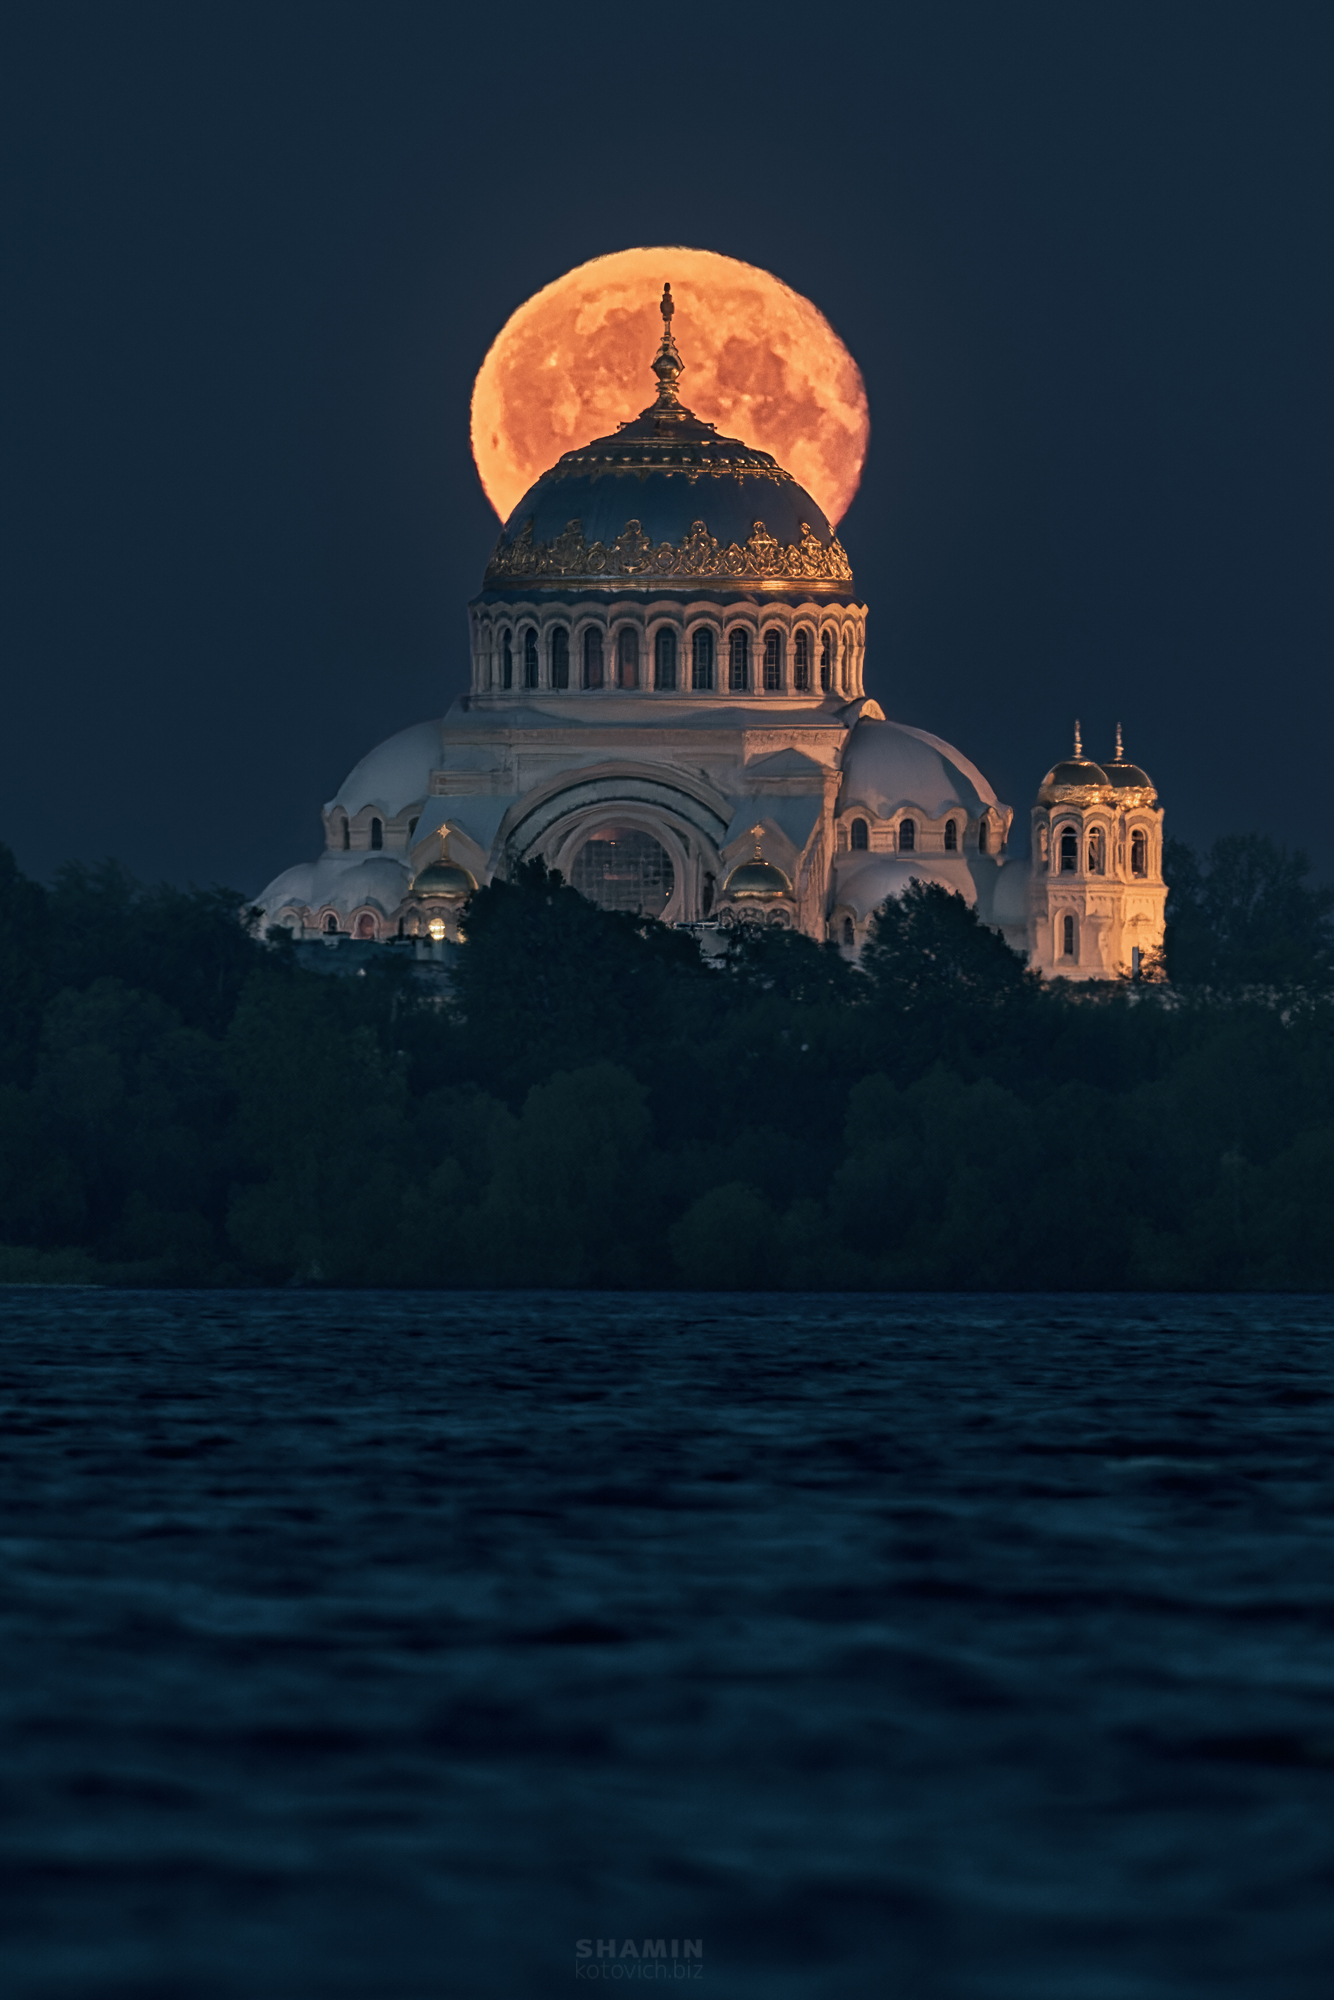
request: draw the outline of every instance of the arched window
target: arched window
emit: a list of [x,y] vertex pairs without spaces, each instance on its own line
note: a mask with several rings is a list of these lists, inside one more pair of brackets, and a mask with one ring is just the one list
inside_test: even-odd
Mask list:
[[1088,870],[1089,874],[1102,875],[1105,871],[1105,841],[1103,829],[1095,828],[1090,831],[1088,846]]
[[344,851],[350,850],[350,828],[348,819],[345,815],[341,817],[341,846]]
[[524,687],[535,688],[539,685],[538,639],[536,629],[530,627],[525,630],[523,644],[524,668]]
[[551,686],[555,689],[567,689],[569,685],[569,635],[566,628],[557,625],[552,632],[550,642]]
[[988,853],[990,845],[990,823],[984,815],[980,820],[978,830],[978,853]]
[[619,634],[617,652],[617,681],[620,688],[633,689],[639,685],[639,651],[638,634],[633,628],[624,627]]
[[749,686],[749,636],[742,628],[732,630],[729,643],[729,691],[746,691]]
[[714,633],[706,628],[695,631],[692,642],[692,688],[697,691],[711,691],[714,686]]
[[853,920],[849,917],[844,919],[843,926],[843,944],[845,948],[855,948],[855,934]]
[[604,674],[602,633],[595,629],[587,629],[584,635],[583,646],[583,685],[585,689],[602,688]]
[[779,692],[782,686],[782,636],[774,630],[765,634],[763,657],[763,687],[765,692]]
[[658,632],[655,642],[655,672],[654,685],[657,690],[675,690],[677,677],[676,666],[676,634],[667,628]]
[[1131,876],[1146,877],[1148,870],[1148,852],[1147,837],[1144,829],[1134,829],[1131,838]]
[[381,850],[384,844],[383,835],[383,822],[377,817],[373,817],[370,823],[370,847],[374,850]]
[[1074,829],[1066,829],[1060,836],[1060,872],[1078,872],[1078,840]]
[[1076,955],[1076,921],[1074,915],[1066,914],[1062,921],[1062,956],[1073,959]]
[[906,818],[900,822],[899,833],[899,847],[901,852],[908,852],[915,851],[916,839],[916,828],[915,821],[910,818]]
[[1039,868],[1044,871],[1048,869],[1049,849],[1049,833],[1046,824],[1041,824],[1038,828],[1037,835]]
[[338,934],[338,921],[336,915],[330,913],[326,918],[324,924],[324,930],[326,934],[333,935]]
[[356,927],[356,934],[359,939],[373,939],[375,935],[375,920],[369,913],[363,913],[357,918]]
[[944,832],[944,842],[945,850],[951,852],[958,851],[958,831],[957,822],[952,818],[947,820]]
[[851,822],[850,837],[850,843],[853,851],[866,851],[869,846],[869,831],[867,822],[861,818],[856,818]]
[[829,692],[833,683],[834,655],[834,643],[832,634],[827,632],[822,636],[821,649],[820,684],[822,692]]
[[511,689],[513,685],[513,671],[514,667],[512,637],[507,629],[502,635],[502,685],[504,689]]
[[794,687],[797,692],[809,692],[811,685],[811,634],[804,628],[796,632],[794,644]]

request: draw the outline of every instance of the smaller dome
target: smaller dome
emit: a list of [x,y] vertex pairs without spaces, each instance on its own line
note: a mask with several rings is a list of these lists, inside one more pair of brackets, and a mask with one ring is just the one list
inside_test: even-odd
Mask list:
[[1039,803],[1050,804],[1059,794],[1074,790],[1107,789],[1110,781],[1103,767],[1092,760],[1078,755],[1061,761],[1050,770],[1044,779],[1038,793]]
[[1103,766],[1109,783],[1117,790],[1138,789],[1156,793],[1152,781],[1140,766],[1121,759],[1108,762]]
[[792,895],[792,886],[787,876],[773,864],[757,857],[738,866],[727,879],[723,892],[725,897],[770,900]]
[[426,868],[413,879],[410,894],[421,897],[466,897],[476,892],[477,884],[471,874],[452,862],[437,861]]

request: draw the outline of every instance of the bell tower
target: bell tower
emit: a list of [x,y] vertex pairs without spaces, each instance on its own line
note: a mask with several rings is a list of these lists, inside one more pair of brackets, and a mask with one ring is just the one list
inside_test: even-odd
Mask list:
[[1155,974],[1163,944],[1166,889],[1162,874],[1163,810],[1148,774],[1125,758],[1119,723],[1114,757],[1102,764],[1084,756],[1079,723],[1075,724],[1073,754],[1055,765],[1043,780],[1032,813],[1032,866],[1029,921],[1030,963],[1047,978],[1112,979]]

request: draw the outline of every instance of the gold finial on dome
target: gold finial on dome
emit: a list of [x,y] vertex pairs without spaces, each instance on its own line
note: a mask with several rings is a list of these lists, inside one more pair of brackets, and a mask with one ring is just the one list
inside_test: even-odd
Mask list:
[[679,418],[683,413],[677,390],[678,379],[684,371],[684,364],[672,338],[671,321],[675,310],[670,284],[665,282],[660,307],[664,324],[662,338],[652,366],[659,383],[658,394],[651,413],[660,420],[664,418]]
[[1076,759],[1082,758],[1083,754],[1082,749],[1080,722],[1077,718],[1074,725],[1074,739],[1073,754]]

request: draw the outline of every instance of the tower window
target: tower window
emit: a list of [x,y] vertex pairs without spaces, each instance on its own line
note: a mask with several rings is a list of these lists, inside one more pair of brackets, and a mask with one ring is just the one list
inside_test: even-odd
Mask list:
[[513,673],[514,665],[511,633],[507,629],[502,636],[502,685],[504,689],[511,689],[513,685]]
[[822,636],[821,649],[820,683],[822,692],[829,692],[833,684],[834,646],[832,634],[827,632]]
[[341,820],[341,846],[344,851],[350,850],[350,827],[347,817],[343,816]]
[[587,689],[602,688],[604,674],[602,633],[595,629],[587,629],[584,635],[583,646],[583,686]]
[[551,685],[554,689],[567,689],[569,685],[569,634],[565,627],[559,626],[552,631],[550,643]]
[[1096,827],[1090,832],[1088,846],[1088,873],[1099,875],[1105,873],[1105,837],[1102,829]]
[[626,627],[622,629],[618,637],[617,658],[617,679],[619,687],[627,689],[637,688],[639,683],[639,646],[638,635],[633,628]]
[[906,818],[900,822],[899,833],[899,847],[901,852],[908,852],[915,851],[916,841],[916,828],[915,821],[910,818]]
[[811,634],[804,628],[796,632],[794,644],[794,687],[797,692],[809,692],[811,684]]
[[749,686],[749,636],[743,629],[734,629],[730,635],[729,648],[729,691],[746,691]]
[[1062,833],[1060,840],[1060,872],[1078,872],[1078,842],[1076,833],[1070,828]]
[[989,838],[990,832],[989,820],[985,816],[979,821],[978,834],[978,853],[989,853],[990,842]]
[[856,818],[851,822],[850,837],[850,843],[852,851],[866,851],[869,846],[869,831],[867,822],[861,818]]
[[779,632],[771,631],[765,635],[763,659],[763,687],[766,692],[779,692],[782,685],[782,641]]
[[714,684],[714,636],[711,630],[703,629],[695,631],[692,642],[692,686],[695,691],[712,691]]
[[370,847],[374,850],[379,850],[383,848],[383,822],[377,817],[373,817],[370,823]]
[[[957,822],[951,818],[946,823],[944,831],[944,845],[946,851],[955,852],[958,848],[958,831]],[[985,848],[980,838],[980,846],[984,852]]]
[[524,687],[535,688],[539,685],[538,639],[536,629],[530,627],[525,631],[523,644],[524,650]]
[[1134,829],[1131,838],[1131,872],[1134,877],[1147,877],[1147,838],[1143,829]]
[[1076,921],[1074,915],[1066,914],[1062,920],[1062,956],[1073,959],[1076,955]]
[[656,689],[668,691],[675,689],[677,680],[676,663],[677,656],[675,632],[668,630],[660,630],[655,639],[655,675],[654,684]]

